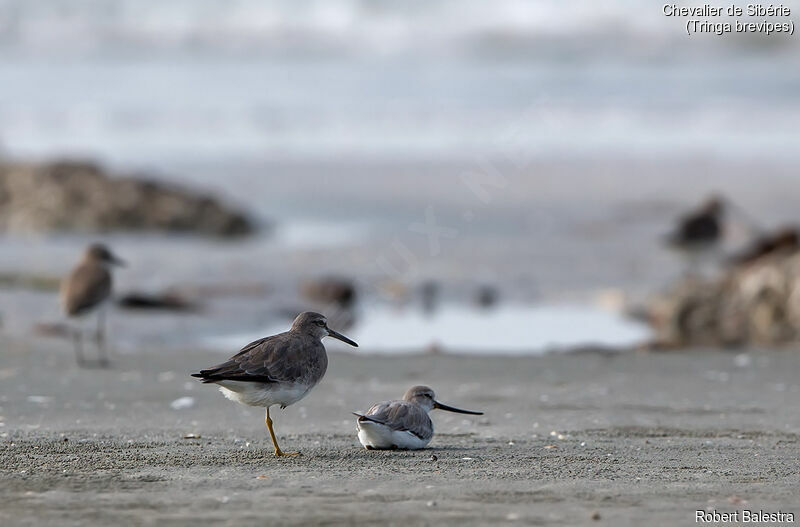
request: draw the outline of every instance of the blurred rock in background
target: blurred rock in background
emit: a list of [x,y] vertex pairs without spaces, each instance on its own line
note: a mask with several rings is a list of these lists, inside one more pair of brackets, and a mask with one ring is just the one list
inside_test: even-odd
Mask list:
[[756,259],[748,259],[746,264],[732,267],[717,279],[709,280],[686,278],[651,302],[647,310],[647,317],[656,332],[654,347],[681,348],[697,346],[730,347],[750,345],[780,345],[800,341],[800,249],[786,246],[785,250],[771,251]]
[[191,233],[209,236],[226,237],[247,235],[255,231],[255,226],[248,216],[221,203],[214,197],[175,186],[142,178],[112,176],[97,165],[90,162],[72,161],[56,161],[43,163],[0,162],[0,232],[13,233],[48,232],[73,232],[154,231]]

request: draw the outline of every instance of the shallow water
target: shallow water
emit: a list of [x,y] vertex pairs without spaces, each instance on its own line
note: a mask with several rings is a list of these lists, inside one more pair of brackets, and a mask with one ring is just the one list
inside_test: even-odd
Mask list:
[[[460,353],[531,354],[593,346],[601,348],[627,348],[644,342],[650,334],[647,328],[616,313],[584,305],[505,305],[483,309],[466,307],[462,305],[447,305],[430,314],[414,308],[398,308],[376,305],[364,309],[351,329],[342,332],[359,343],[359,348],[354,349],[333,339],[326,339],[326,346],[335,350],[372,353],[417,353],[421,351],[436,351]],[[204,345],[213,349],[234,349],[263,336],[254,331],[250,333],[213,336],[206,339]],[[275,325],[265,328],[264,335],[285,331],[285,326]]]

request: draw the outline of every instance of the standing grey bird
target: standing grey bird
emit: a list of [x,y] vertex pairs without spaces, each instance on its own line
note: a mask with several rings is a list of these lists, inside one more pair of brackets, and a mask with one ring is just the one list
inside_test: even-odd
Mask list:
[[299,452],[283,452],[278,445],[269,411],[271,406],[279,404],[282,409],[302,399],[323,377],[327,368],[328,360],[325,348],[321,341],[325,336],[330,336],[355,347],[357,343],[329,328],[325,316],[312,312],[304,312],[296,317],[289,331],[255,341],[249,344],[226,362],[190,375],[200,378],[203,383],[216,383],[225,397],[239,403],[266,408],[265,422],[273,444],[276,456],[297,456]]
[[432,409],[440,409],[452,412],[473,415],[483,415],[483,412],[459,409],[438,402],[432,389],[426,386],[414,386],[407,391],[402,400],[386,401],[375,405],[365,414],[354,413],[357,417],[358,439],[367,450],[380,449],[421,449],[426,447],[433,437],[433,424],[428,414]]
[[[60,289],[60,299],[63,312],[69,317],[80,317],[94,310],[98,313],[97,319],[98,323],[95,338],[98,348],[98,364],[104,366],[108,364],[108,359],[105,348],[105,304],[110,299],[112,288],[111,266],[123,266],[124,262],[115,256],[104,244],[93,244],[86,249],[79,263],[66,278],[62,281]],[[76,356],[79,365],[86,365],[83,353],[83,334],[82,329],[72,331]]]

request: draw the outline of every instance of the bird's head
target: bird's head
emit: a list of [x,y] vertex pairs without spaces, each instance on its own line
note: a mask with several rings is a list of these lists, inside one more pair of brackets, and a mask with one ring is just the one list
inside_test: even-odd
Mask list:
[[440,409],[456,413],[475,415],[483,415],[483,412],[465,410],[449,406],[439,402],[436,400],[434,391],[430,387],[424,386],[413,386],[404,394],[403,400],[414,403],[422,407],[427,411],[434,409]]
[[320,339],[329,336],[355,347],[359,347],[357,343],[341,334],[327,327],[327,320],[325,316],[314,312],[304,312],[296,317],[292,325],[292,331],[298,332],[316,337]]
[[114,255],[104,244],[97,243],[89,246],[84,253],[84,259],[90,261],[107,266],[125,266],[125,262]]
[[706,201],[703,208],[708,214],[719,217],[723,215],[725,211],[725,201],[722,196],[717,194],[712,194]]

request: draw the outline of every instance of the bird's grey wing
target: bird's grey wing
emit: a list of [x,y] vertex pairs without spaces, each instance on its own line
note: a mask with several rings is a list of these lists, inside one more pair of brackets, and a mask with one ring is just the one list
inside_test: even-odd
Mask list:
[[401,431],[407,431],[412,433],[421,439],[426,440],[430,439],[433,434],[433,425],[427,413],[419,406],[408,402],[399,400],[385,402],[376,404],[367,412],[366,417],[370,420],[382,423],[394,430]]
[[392,401],[387,401],[373,405],[365,414],[361,414],[354,412],[354,414],[361,418],[381,424],[385,424],[388,417],[387,410]]
[[62,285],[61,298],[64,311],[69,315],[75,315],[93,307],[109,297],[111,290],[111,275],[105,268],[85,264],[76,267]]
[[238,353],[231,358],[233,359],[245,355],[258,348],[263,344],[282,335],[283,334],[278,335],[270,336],[259,339],[252,342],[242,347]]
[[247,345],[238,353],[227,361],[211,368],[205,369],[191,376],[199,377],[205,382],[216,382],[222,380],[231,380],[268,383],[301,379],[309,365],[306,361],[300,360],[305,350],[301,348],[302,342],[289,337],[288,332],[257,340]]

